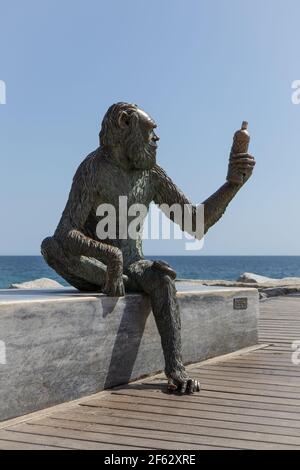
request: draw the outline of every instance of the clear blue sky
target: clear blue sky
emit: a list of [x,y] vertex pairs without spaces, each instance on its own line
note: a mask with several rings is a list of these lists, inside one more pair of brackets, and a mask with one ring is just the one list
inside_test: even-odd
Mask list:
[[[156,119],[161,140],[158,155],[159,161],[182,190],[195,202],[200,202],[217,189],[225,180],[228,156],[233,134],[243,119],[248,119],[251,136],[251,151],[257,159],[256,173],[234,200],[223,218],[208,234],[201,254],[246,255],[300,255],[300,107],[291,103],[291,82],[300,78],[299,48],[300,40],[300,0],[109,0],[25,0],[0,0],[0,79],[7,83],[7,105],[0,105],[0,205],[1,211],[0,254],[39,254],[40,240],[53,233],[66,201],[74,171],[82,159],[98,145],[98,132],[102,117],[108,106],[118,100],[136,102]],[[145,252],[183,254],[181,243],[147,242]]]

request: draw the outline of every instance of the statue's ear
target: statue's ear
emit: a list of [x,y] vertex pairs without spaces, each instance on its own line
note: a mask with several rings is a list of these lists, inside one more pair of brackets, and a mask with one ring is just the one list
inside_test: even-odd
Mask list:
[[118,120],[118,124],[121,129],[125,129],[129,127],[130,123],[130,118],[129,114],[125,111],[122,111],[119,116]]

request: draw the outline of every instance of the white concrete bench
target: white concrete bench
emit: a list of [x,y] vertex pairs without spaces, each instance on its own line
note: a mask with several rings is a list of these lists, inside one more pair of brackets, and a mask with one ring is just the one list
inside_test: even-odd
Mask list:
[[[133,293],[123,298],[110,298],[101,294],[83,294],[71,289],[54,290],[0,290],[0,421],[103,390],[163,369],[164,365],[159,337],[151,311],[148,297]],[[185,363],[195,362],[231,352],[257,343],[258,295],[256,289],[203,287],[196,283],[178,282],[178,296],[181,309],[183,354]]]

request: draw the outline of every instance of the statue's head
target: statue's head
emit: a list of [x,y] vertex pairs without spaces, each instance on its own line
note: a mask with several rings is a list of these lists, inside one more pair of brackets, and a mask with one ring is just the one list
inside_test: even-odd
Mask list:
[[150,169],[156,164],[156,158],[157,142],[159,139],[154,130],[157,127],[155,121],[146,113],[136,106],[138,105],[121,102],[115,104],[110,107],[103,118],[100,134],[99,133],[101,147],[109,152],[113,151],[114,148],[121,147],[123,156],[127,161],[129,168],[140,169]]

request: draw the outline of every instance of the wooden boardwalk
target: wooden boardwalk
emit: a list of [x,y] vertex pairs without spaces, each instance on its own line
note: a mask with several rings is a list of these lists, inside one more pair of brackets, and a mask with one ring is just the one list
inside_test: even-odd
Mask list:
[[300,449],[300,365],[293,365],[291,343],[300,339],[300,296],[271,299],[261,303],[260,334],[260,348],[192,365],[189,368],[194,377],[200,378],[202,385],[202,393],[191,396],[168,395],[164,391],[165,380],[160,375],[52,408],[35,413],[0,424],[0,449],[138,449],[194,450],[199,449]]

